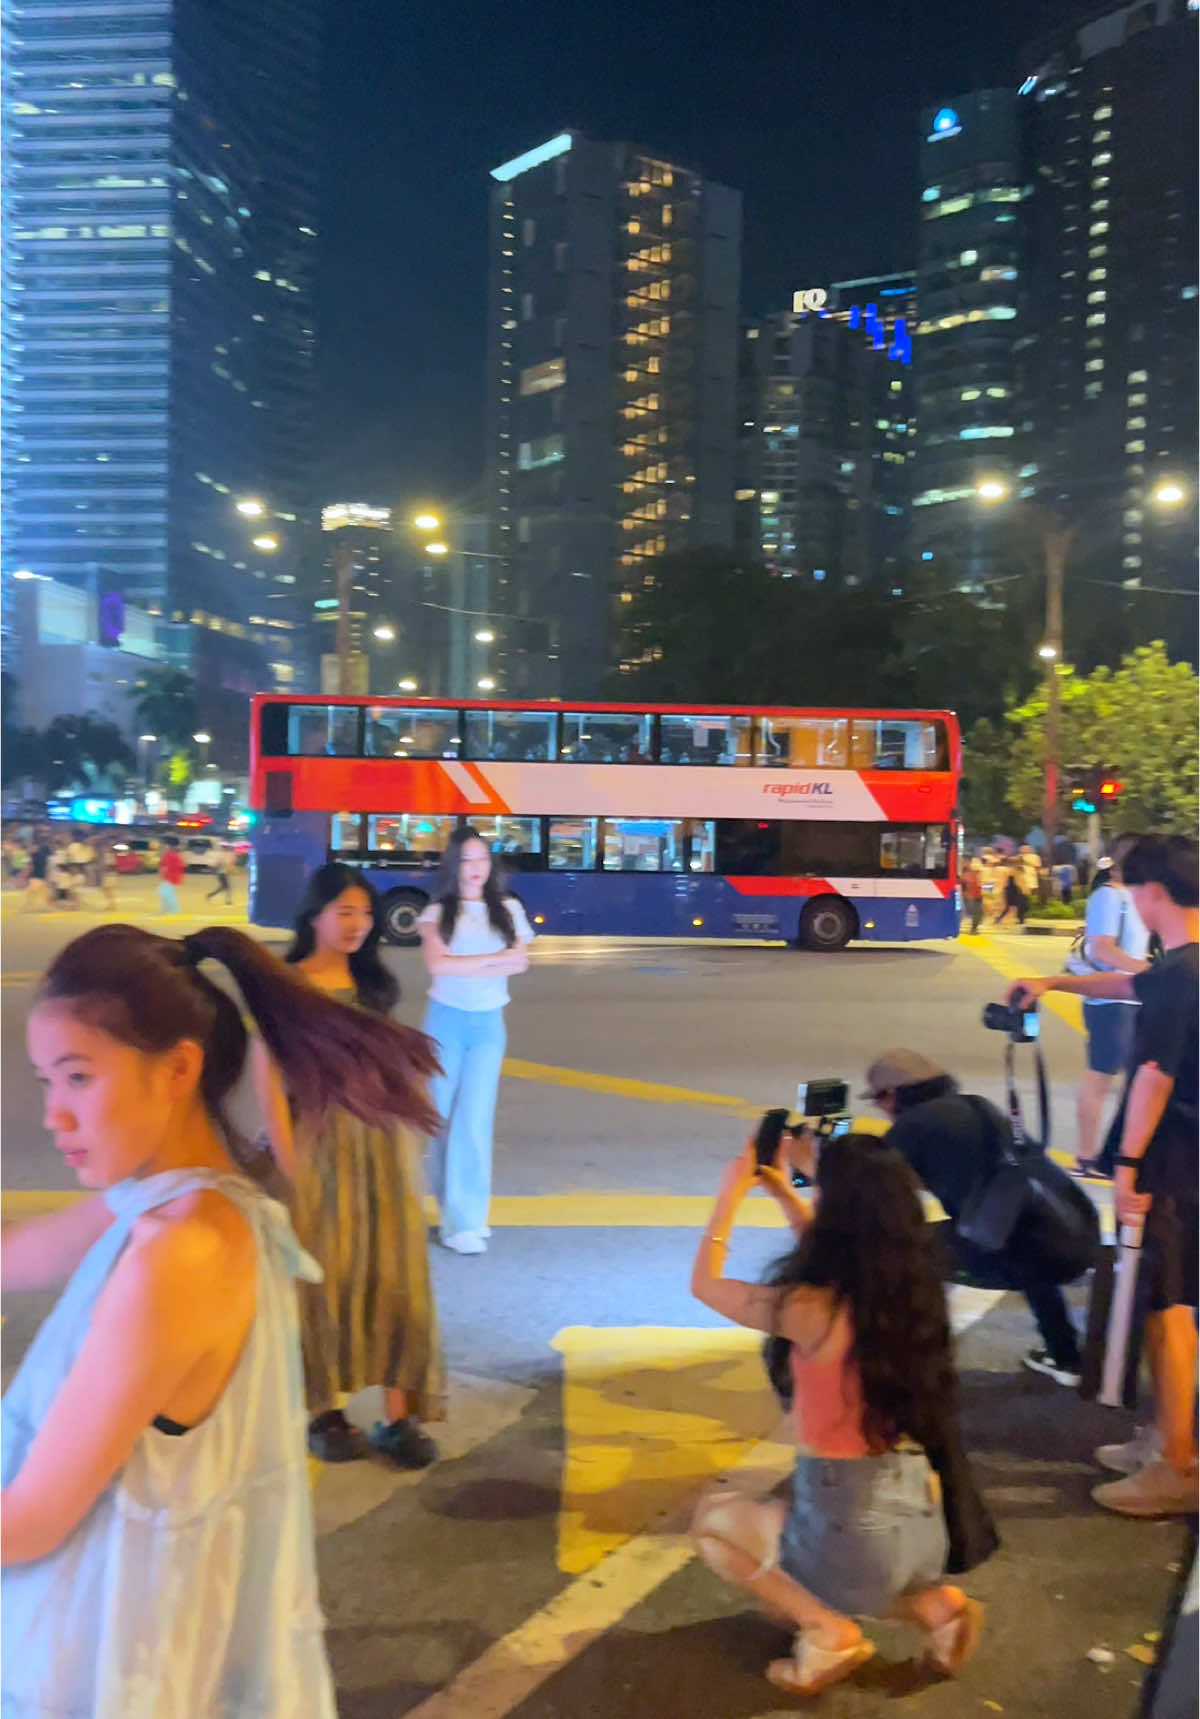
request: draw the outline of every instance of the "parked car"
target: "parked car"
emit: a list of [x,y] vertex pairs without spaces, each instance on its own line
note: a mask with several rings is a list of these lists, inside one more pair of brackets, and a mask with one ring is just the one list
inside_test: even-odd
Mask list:
[[120,874],[157,873],[161,849],[158,840],[152,837],[130,836],[112,844],[113,869]]
[[217,859],[221,850],[226,844],[218,837],[206,835],[190,836],[180,844],[186,870],[213,873],[217,867]]

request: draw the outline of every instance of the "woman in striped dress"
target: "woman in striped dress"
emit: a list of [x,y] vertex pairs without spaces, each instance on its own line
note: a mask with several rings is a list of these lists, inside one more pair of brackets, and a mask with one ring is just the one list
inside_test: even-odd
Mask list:
[[[343,1398],[371,1386],[382,1385],[386,1414],[369,1435],[371,1445],[400,1467],[421,1468],[436,1460],[437,1450],[422,1424],[444,1418],[444,1378],[430,1277],[422,1179],[413,1135],[407,1128],[370,1126],[344,1110],[332,1109],[316,1124],[293,1129],[283,1088],[260,1049],[255,1079],[276,1163],[291,1185],[291,1215],[302,1244],[323,1267],[323,1283],[302,1287],[301,1334],[310,1411],[309,1446],[314,1455],[330,1463],[353,1460],[367,1454],[367,1442],[340,1408]],[[310,878],[286,960],[326,995],[382,1015],[392,1013],[400,988],[379,957],[380,917],[378,897],[359,871],[332,862],[317,869]]]

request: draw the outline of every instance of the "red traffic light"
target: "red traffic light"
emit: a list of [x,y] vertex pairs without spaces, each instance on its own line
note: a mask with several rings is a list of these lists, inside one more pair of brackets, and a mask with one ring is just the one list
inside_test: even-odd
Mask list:
[[1102,798],[1113,798],[1119,795],[1123,788],[1123,783],[1113,779],[1106,779],[1101,782],[1099,791]]

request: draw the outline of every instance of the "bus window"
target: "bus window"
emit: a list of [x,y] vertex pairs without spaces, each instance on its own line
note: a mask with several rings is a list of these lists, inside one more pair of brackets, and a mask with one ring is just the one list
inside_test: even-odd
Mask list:
[[457,821],[453,816],[434,816],[406,813],[391,815],[373,815],[368,818],[368,848],[372,859],[380,859],[387,864],[417,866],[433,866],[439,861]]
[[880,870],[888,874],[915,878],[926,877],[947,877],[950,829],[941,825],[884,828],[880,833]]
[[358,752],[358,711],[355,707],[328,705],[297,705],[288,707],[288,754],[295,756],[355,756]]
[[661,717],[659,758],[662,763],[723,765],[749,764],[751,760],[750,739],[751,722],[749,717],[665,714]]
[[783,875],[826,877],[869,877],[877,874],[880,868],[877,827],[867,823],[839,822],[820,820],[781,821],[781,848],[779,868]]
[[543,859],[541,819],[536,817],[485,816],[470,818],[470,825],[490,846],[505,870],[532,870],[541,868]]
[[684,832],[686,863],[685,869],[692,872],[713,872],[715,865],[715,822],[710,820],[686,819],[684,823]]
[[761,765],[791,768],[817,768],[840,769],[848,767],[847,722],[841,718],[795,717],[763,717],[759,722],[756,762]]
[[329,846],[331,855],[335,857],[356,857],[361,853],[364,821],[362,815],[342,812],[331,815]]
[[871,719],[857,718],[852,721],[851,766],[856,769],[945,770],[949,768],[945,724],[917,719]]
[[716,834],[717,872],[723,875],[770,875],[777,872],[780,847],[780,825],[775,821],[744,819],[725,819],[717,821]]
[[366,715],[366,756],[430,759],[457,759],[461,752],[458,711],[450,709],[405,709],[378,706],[368,708]]
[[565,870],[594,870],[597,848],[597,819],[551,818],[548,823],[548,861],[550,869]]
[[610,713],[563,713],[560,755],[564,761],[601,763],[650,762],[652,758],[652,719],[649,715]]
[[603,822],[603,866],[605,870],[648,872],[683,871],[684,865],[683,820],[625,819],[605,818]]
[[499,710],[468,710],[465,714],[465,742],[462,753],[468,759],[484,761],[548,761],[554,757],[554,713]]

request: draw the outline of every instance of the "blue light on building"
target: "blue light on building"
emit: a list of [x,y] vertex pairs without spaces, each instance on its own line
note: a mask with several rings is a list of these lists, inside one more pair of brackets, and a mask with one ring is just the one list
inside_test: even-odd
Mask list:
[[947,106],[938,110],[934,117],[929,140],[936,141],[961,134],[962,128],[957,111],[953,108]]

